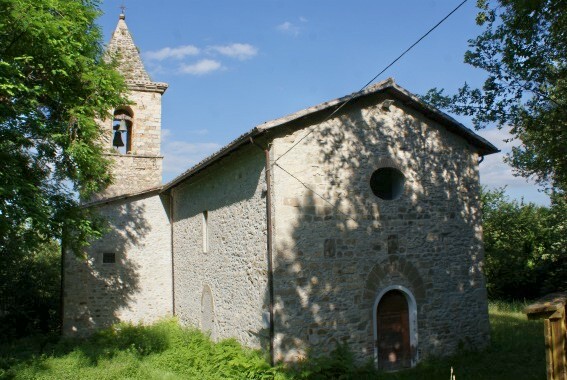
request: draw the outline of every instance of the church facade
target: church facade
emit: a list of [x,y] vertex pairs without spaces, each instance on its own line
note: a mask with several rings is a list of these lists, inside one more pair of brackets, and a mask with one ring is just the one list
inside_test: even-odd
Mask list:
[[[488,343],[489,333],[486,291],[482,271],[483,250],[479,192],[478,161],[485,155],[498,152],[494,146],[447,115],[426,104],[390,79],[358,92],[255,127],[167,184],[161,185],[161,158],[159,149],[161,97],[168,85],[149,80],[122,16],[108,50],[119,54],[119,69],[127,79],[133,105],[115,110],[114,120],[102,122],[108,133],[106,142],[116,165],[114,186],[85,206],[97,208],[110,222],[109,232],[89,248],[84,259],[66,254],[64,274],[64,333],[82,335],[118,321],[151,323],[164,316],[176,315],[180,322],[209,331],[213,339],[235,337],[246,346],[268,350],[275,361],[295,361],[315,352],[321,356],[345,341],[361,362],[373,358],[381,369],[394,369],[413,366],[423,357],[451,354],[459,347],[481,348]],[[122,146],[111,148],[120,133]]]

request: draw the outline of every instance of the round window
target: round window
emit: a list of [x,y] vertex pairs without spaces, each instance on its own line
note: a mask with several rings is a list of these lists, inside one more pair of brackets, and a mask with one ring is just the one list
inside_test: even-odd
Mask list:
[[374,194],[378,197],[385,200],[393,200],[398,198],[402,195],[404,188],[405,178],[401,171],[395,168],[389,167],[386,167],[375,170],[370,179],[370,186]]

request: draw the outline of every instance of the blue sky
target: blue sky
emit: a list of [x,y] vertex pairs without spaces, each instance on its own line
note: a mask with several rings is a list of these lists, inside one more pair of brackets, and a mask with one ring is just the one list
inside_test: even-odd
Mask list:
[[[235,138],[257,125],[313,105],[357,91],[390,62],[454,8],[461,0],[336,1],[312,0],[242,0],[238,1],[124,0],[126,21],[152,80],[170,83],[163,99],[162,127],[163,131],[164,181],[168,181]],[[394,77],[397,83],[416,94],[423,94],[430,88],[437,87],[452,92],[465,82],[479,86],[485,74],[463,63],[463,55],[467,48],[467,41],[481,31],[474,21],[476,13],[475,0],[470,0],[443,24],[377,80]],[[548,198],[523,178],[513,177],[511,170],[502,162],[503,154],[488,156],[480,166],[481,182],[490,187],[506,186],[511,197],[544,204],[548,203]],[[99,20],[107,43],[117,23],[122,0],[104,0],[101,7],[104,14]],[[505,131],[489,130],[478,132],[506,153],[511,148],[501,140],[507,137]],[[469,126],[468,120],[457,116],[458,120]]]

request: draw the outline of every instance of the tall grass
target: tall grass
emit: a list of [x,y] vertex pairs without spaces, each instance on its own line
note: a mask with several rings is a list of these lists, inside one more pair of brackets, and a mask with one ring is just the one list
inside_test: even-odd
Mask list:
[[352,354],[346,346],[340,346],[328,357],[308,360],[293,368],[270,367],[264,356],[259,352],[242,348],[235,340],[226,340],[213,344],[208,337],[197,330],[181,328],[174,319],[166,320],[150,326],[136,326],[121,324],[100,332],[87,340],[60,339],[55,336],[38,336],[0,345],[0,379],[228,379],[385,379],[444,379],[448,377],[453,366],[457,380],[476,379],[545,379],[545,359],[542,321],[528,321],[521,311],[523,304],[491,303],[490,308],[492,343],[489,348],[481,352],[462,352],[450,358],[426,360],[413,369],[392,373],[377,373],[371,366],[360,367],[355,365]]
[[435,359],[426,360],[413,369],[396,373],[384,374],[382,378],[387,380],[394,379],[406,380],[423,379],[443,379],[448,377],[452,366],[457,380],[542,380],[546,380],[545,363],[545,351],[542,321],[529,321],[523,311],[525,304],[518,302],[513,303],[494,301],[489,304],[489,309],[491,329],[491,343],[488,348],[480,352],[461,352],[451,358]]
[[256,351],[244,349],[234,340],[226,340],[216,344],[212,343],[206,335],[196,330],[180,328],[176,320],[170,319],[148,326],[136,326],[120,324],[98,333],[88,340],[79,340],[65,339],[45,342],[40,338],[22,340],[14,344],[3,346],[0,350],[0,378],[17,379],[152,379],[255,379],[277,378],[277,369],[271,368],[265,359]]

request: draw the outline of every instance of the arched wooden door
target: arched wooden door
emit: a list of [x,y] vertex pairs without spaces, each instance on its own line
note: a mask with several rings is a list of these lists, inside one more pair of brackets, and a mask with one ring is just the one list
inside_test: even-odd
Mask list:
[[410,338],[409,309],[407,300],[404,294],[398,290],[390,290],[382,296],[377,306],[376,317],[378,364],[379,368],[385,370],[392,370],[409,367],[411,366],[411,351]]

